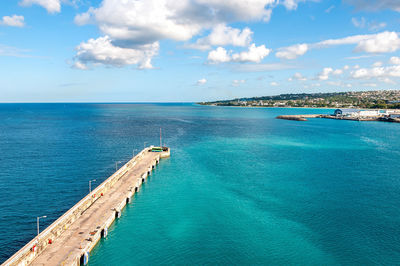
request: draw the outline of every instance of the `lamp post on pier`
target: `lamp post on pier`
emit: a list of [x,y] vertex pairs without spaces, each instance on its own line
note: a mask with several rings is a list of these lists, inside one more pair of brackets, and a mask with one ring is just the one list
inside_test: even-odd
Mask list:
[[118,164],[122,162],[121,161],[117,161],[115,164],[116,170],[115,171],[119,170],[118,169]]
[[147,142],[144,142],[144,150],[146,147]]
[[40,216],[42,217],[37,217],[37,236],[39,236],[40,230],[39,224],[39,220],[42,218],[47,218],[47,216]]
[[136,156],[135,155],[135,151],[138,151],[138,149],[133,149],[132,152],[132,157]]
[[91,183],[96,181],[96,179],[92,179],[94,180],[90,180],[89,183],[89,193],[91,193]]

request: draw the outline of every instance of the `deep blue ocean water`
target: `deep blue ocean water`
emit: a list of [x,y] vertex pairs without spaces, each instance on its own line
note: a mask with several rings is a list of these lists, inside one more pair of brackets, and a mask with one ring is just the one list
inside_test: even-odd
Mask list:
[[88,181],[95,178],[99,184],[115,171],[115,162],[130,160],[133,149],[142,150],[144,143],[157,145],[159,141],[159,127],[163,129],[164,143],[172,148],[171,158],[162,161],[148,181],[123,212],[121,218],[110,228],[108,237],[100,242],[91,254],[90,265],[195,265],[218,264],[252,265],[256,264],[285,265],[400,265],[400,123],[339,121],[324,119],[311,119],[306,122],[278,120],[274,117],[282,114],[329,113],[333,110],[211,107],[188,104],[0,104],[0,227],[0,257],[2,262],[36,235],[36,216],[48,215],[41,223],[42,230],[88,193]]

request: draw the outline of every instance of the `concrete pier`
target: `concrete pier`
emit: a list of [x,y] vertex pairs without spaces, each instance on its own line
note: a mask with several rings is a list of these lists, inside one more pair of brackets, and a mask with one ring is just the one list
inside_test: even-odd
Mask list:
[[130,203],[134,194],[139,191],[141,185],[159,162],[161,158],[165,158],[170,156],[170,151],[168,147],[161,152],[152,152],[150,147],[143,150],[69,210],[41,233],[5,262],[3,265],[78,265],[85,264],[90,256],[90,252],[101,238],[106,236],[108,232],[108,228],[113,222],[113,221],[121,216],[121,212],[127,203]]

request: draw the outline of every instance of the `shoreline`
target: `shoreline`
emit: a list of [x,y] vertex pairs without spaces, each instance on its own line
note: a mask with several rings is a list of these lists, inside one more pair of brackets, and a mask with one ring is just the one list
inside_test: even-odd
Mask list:
[[400,123],[400,119],[391,118],[379,117],[338,117],[333,115],[317,114],[307,114],[305,115],[281,115],[276,117],[276,119],[288,120],[297,121],[308,121],[307,117],[308,118],[321,118],[338,120],[357,121],[370,121],[383,122]]
[[[278,109],[278,108],[289,109],[329,109],[333,110],[338,109],[353,109],[372,110],[376,110],[380,108],[370,108],[354,107],[353,108],[347,107],[291,107],[285,106],[285,107],[265,106],[238,106],[218,105],[207,105],[199,104],[197,103],[196,105],[204,106],[219,107],[224,107],[243,108],[265,108]],[[386,108],[388,110],[399,110],[395,108],[393,109]],[[381,108],[381,109],[385,109],[383,108]]]

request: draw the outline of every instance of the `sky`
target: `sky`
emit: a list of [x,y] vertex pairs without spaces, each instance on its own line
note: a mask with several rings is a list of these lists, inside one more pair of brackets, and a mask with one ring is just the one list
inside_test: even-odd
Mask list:
[[400,0],[153,0],[1,0],[0,5],[0,102],[193,102],[256,96],[276,95],[283,93],[302,93],[399,89],[400,77]]

